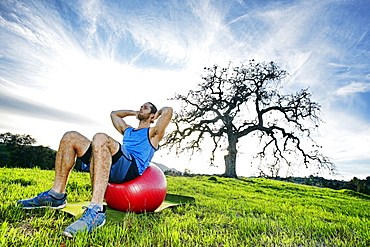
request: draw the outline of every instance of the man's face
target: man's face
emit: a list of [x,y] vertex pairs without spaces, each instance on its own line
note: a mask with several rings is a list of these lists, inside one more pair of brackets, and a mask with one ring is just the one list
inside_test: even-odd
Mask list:
[[146,103],[142,105],[139,112],[138,113],[137,117],[140,121],[149,119],[151,116],[151,105],[148,103]]

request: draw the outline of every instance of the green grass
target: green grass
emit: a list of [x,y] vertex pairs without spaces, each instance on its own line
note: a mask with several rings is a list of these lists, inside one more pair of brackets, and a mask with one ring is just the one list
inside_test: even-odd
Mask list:
[[[46,171],[35,169],[14,169],[0,168],[0,246],[347,246],[370,246],[370,197],[365,195],[347,190],[338,191],[264,179],[233,179],[219,178],[215,180],[208,177],[167,177],[169,193],[196,197],[196,205],[184,205],[154,214],[126,214],[121,223],[109,222],[92,234],[80,234],[71,240],[60,235],[64,228],[74,221],[74,217],[62,211],[49,209],[23,210],[17,207],[15,201],[31,197],[51,187],[54,175],[53,171]],[[67,189],[69,202],[89,200],[91,187],[88,174],[73,172]]]

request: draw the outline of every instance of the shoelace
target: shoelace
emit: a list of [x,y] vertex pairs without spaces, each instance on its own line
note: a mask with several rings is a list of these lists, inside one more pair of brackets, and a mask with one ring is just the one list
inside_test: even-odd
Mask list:
[[92,222],[94,222],[94,220],[99,212],[97,212],[94,210],[85,206],[83,207],[82,208],[82,209],[86,209],[85,210],[81,218],[79,218],[87,223]]
[[48,192],[50,191],[43,191],[45,192],[41,192],[41,193],[37,195],[40,197],[49,196]]

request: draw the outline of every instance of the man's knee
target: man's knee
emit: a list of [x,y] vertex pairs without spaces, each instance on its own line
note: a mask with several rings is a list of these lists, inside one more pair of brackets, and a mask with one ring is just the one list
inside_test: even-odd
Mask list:
[[104,133],[98,133],[94,135],[92,142],[92,146],[93,150],[98,151],[102,148],[108,148],[112,155],[116,153],[119,146],[118,142],[111,138],[111,137]]
[[65,133],[62,138],[62,141],[66,142],[70,142],[73,143],[81,134],[76,131],[69,131]]
[[99,145],[100,146],[108,143],[109,139],[108,135],[104,133],[98,133],[94,135],[92,143],[93,146]]

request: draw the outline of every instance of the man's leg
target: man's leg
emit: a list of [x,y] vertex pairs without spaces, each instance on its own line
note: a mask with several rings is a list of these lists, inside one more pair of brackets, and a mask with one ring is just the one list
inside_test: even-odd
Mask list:
[[74,166],[76,161],[76,156],[80,157],[84,155],[91,143],[89,139],[77,132],[72,131],[64,134],[60,142],[59,149],[57,153],[55,164],[55,175],[54,184],[52,190],[58,193],[64,193],[66,188],[67,183],[70,173]]
[[115,140],[109,136],[103,133],[99,133],[94,136],[92,143],[93,150],[93,155],[90,170],[91,168],[91,173],[92,190],[93,188],[91,203],[102,204],[107,186],[109,178],[112,161],[112,156],[118,152],[120,147],[119,143]]
[[103,206],[103,201],[109,178],[113,155],[118,152],[120,146],[119,143],[107,135],[102,133],[99,133],[94,136],[92,143],[93,154],[92,159],[90,162],[90,172],[93,190],[92,193],[92,197],[90,205],[84,212],[81,218],[73,223],[64,230],[63,234],[69,237],[73,237],[78,232],[86,231],[91,232],[95,229],[105,224],[105,209]]
[[33,198],[19,201],[17,203],[26,209],[31,209],[35,208],[48,207],[58,209],[62,208],[66,206],[66,197],[65,190],[69,175],[71,170],[75,164],[76,156],[82,156],[86,151],[90,145],[90,141],[88,139],[77,132],[68,132],[64,134],[61,140],[55,163],[55,177],[54,184],[51,190],[46,191],[41,193],[37,196]]

